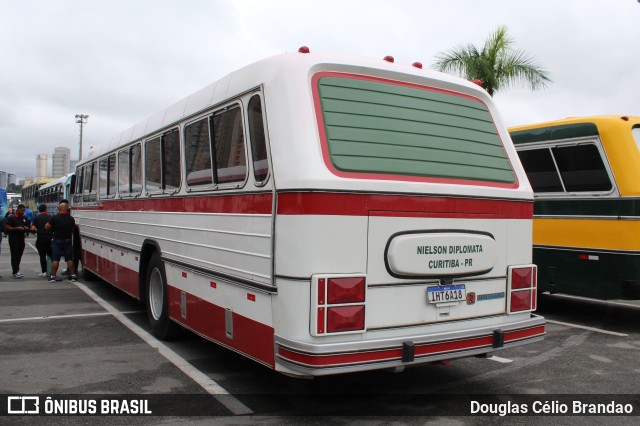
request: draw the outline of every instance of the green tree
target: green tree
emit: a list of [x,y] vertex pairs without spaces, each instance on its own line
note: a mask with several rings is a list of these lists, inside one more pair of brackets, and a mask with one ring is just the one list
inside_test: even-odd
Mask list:
[[531,89],[535,90],[546,87],[551,80],[547,71],[537,65],[534,59],[528,56],[522,51],[514,51],[512,47],[514,40],[507,33],[507,26],[500,26],[485,42],[481,49],[471,44],[455,48],[447,52],[439,54],[432,68],[444,72],[457,74],[469,80],[479,80],[483,88],[492,96],[496,92],[517,82],[523,81],[529,85]]
[[17,193],[21,193],[22,187],[21,185],[13,184],[9,184],[7,188],[7,192]]

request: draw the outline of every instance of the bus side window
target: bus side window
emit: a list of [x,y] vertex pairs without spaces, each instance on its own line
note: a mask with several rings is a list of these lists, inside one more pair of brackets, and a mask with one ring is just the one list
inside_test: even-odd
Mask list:
[[185,127],[185,154],[187,185],[190,186],[207,185],[213,183],[213,174],[211,158],[211,150],[209,126],[209,119],[206,118],[190,124]]
[[639,150],[640,150],[640,126],[637,125],[632,128],[632,135]]
[[74,203],[78,203],[82,202],[82,198],[84,179],[84,173],[85,167],[82,167],[77,170],[76,179],[76,187],[74,197]]
[[126,196],[130,194],[130,162],[129,157],[130,149],[128,148],[118,153],[118,191],[121,196]]
[[92,164],[87,164],[84,168],[84,183],[82,186],[82,199],[85,203],[89,202],[89,192],[91,188],[91,172],[93,168]]
[[235,107],[218,114],[213,117],[213,144],[215,153],[216,167],[216,183],[225,183],[242,181],[246,179],[247,173],[244,142],[244,136],[242,122],[242,116],[240,108]]
[[178,190],[180,186],[181,176],[181,167],[179,130],[174,130],[146,142],[145,151],[145,183],[147,192],[155,192],[162,191],[166,189],[173,190]]
[[155,192],[162,189],[161,174],[161,155],[160,138],[158,137],[146,142],[145,147],[145,186],[147,192]]
[[613,184],[609,177],[605,165],[596,145],[592,144],[583,144],[585,145],[547,147],[535,149],[520,150],[518,154],[534,191],[538,193],[585,192],[608,192],[613,188]]
[[550,151],[548,148],[536,149],[517,151],[535,193],[542,192],[561,192],[564,190],[556,167]]
[[84,180],[82,196],[83,202],[90,202],[90,193],[92,176],[93,168],[93,164],[87,164],[84,168]]
[[98,184],[99,188],[98,189],[98,194],[101,199],[108,197],[108,158],[103,158],[99,160],[99,171]]
[[600,153],[596,145],[590,144],[585,145],[571,146],[562,146],[553,148],[552,151],[566,189],[569,192],[594,192],[609,191],[614,187],[608,175]]
[[254,176],[256,184],[264,183],[268,177],[269,172],[267,156],[266,140],[264,126],[261,99],[259,95],[254,95],[250,100],[248,106],[248,114],[250,138]]
[[141,193],[142,189],[142,165],[141,144],[139,143],[131,147],[130,156],[131,183],[131,192],[137,194]]
[[91,176],[91,180],[90,193],[89,200],[95,202],[97,199],[97,193],[98,175],[97,166],[96,162],[93,162],[91,166],[92,171]]
[[162,177],[163,189],[174,190],[180,189],[181,177],[180,137],[178,129],[164,134],[162,137]]
[[116,154],[111,154],[108,159],[109,161],[109,166],[107,170],[107,197],[112,198],[116,195]]

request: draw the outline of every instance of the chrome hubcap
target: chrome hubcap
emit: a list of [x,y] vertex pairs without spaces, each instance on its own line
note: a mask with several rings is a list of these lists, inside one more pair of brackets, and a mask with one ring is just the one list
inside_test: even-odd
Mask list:
[[159,320],[162,314],[163,308],[163,283],[162,276],[160,272],[157,268],[154,268],[151,273],[149,284],[149,302],[152,316],[155,320]]

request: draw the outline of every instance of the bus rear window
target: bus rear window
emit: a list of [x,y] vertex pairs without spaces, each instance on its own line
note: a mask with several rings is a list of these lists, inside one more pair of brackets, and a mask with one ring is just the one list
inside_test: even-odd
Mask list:
[[337,171],[364,174],[406,176],[484,181],[511,184],[516,182],[515,175],[487,107],[480,101],[461,95],[398,83],[355,76],[321,76],[317,80],[317,94],[321,109],[324,128],[326,148],[331,164]]

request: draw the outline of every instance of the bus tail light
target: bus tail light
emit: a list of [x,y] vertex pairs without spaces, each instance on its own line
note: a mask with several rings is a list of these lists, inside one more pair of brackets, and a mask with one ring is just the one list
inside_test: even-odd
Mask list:
[[353,303],[364,302],[365,296],[365,279],[362,277],[354,277],[350,278],[332,278],[328,279],[328,295],[327,299],[329,304],[348,303]]
[[311,324],[310,330],[312,335],[319,336],[336,333],[346,333],[363,332],[365,328],[366,280],[363,276],[344,275],[340,276],[316,276],[312,277]]
[[537,307],[537,267],[534,265],[527,265],[525,266],[512,266],[508,268],[508,290],[507,309],[509,314],[514,313],[518,313],[528,311],[535,311]]
[[365,309],[364,305],[358,305],[354,306],[345,306],[331,307],[327,309],[327,332],[331,333],[356,330],[362,330],[364,327],[364,315]]

